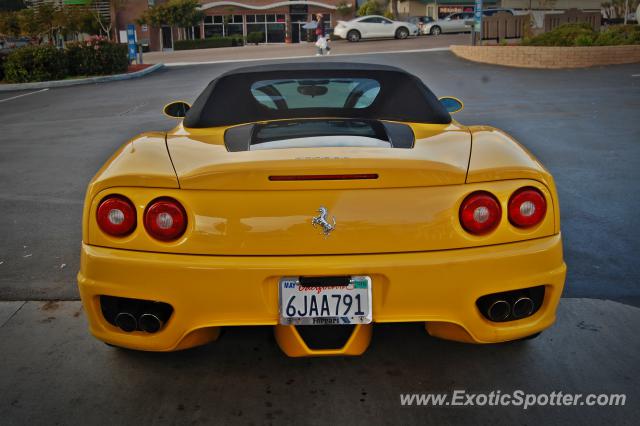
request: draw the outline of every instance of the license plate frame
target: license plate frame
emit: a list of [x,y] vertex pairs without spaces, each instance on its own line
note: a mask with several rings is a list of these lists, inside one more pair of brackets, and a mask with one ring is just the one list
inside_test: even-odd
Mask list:
[[[332,285],[307,286],[301,285],[299,276],[293,276],[281,277],[278,284],[279,304],[279,323],[283,325],[337,325],[368,324],[372,322],[372,279],[368,276],[357,275],[349,277],[349,284],[340,286]],[[329,315],[324,315],[326,311],[324,303],[328,305]],[[314,312],[314,301],[318,315],[309,315]],[[297,300],[291,301],[292,296],[302,296]],[[299,302],[304,306],[304,313],[300,308]],[[321,282],[323,277],[314,277]],[[292,311],[293,307],[294,315],[289,315]],[[348,311],[343,310],[349,305]],[[326,279],[331,280],[331,276]],[[350,296],[347,300],[345,296]]]

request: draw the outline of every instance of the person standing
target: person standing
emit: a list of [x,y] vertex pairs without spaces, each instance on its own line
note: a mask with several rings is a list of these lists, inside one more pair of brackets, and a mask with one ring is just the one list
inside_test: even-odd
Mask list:
[[316,15],[317,20],[316,33],[317,38],[316,45],[318,50],[315,56],[320,56],[325,54],[329,55],[331,49],[329,45],[329,41],[326,34],[325,25],[323,14],[320,13]]

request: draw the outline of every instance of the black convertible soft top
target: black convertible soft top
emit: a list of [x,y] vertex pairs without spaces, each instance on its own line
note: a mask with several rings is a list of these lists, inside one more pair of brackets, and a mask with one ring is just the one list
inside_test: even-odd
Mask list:
[[[435,96],[419,78],[398,68],[389,66],[357,63],[331,62],[310,62],[308,63],[288,63],[240,68],[226,73],[211,81],[188,112],[183,123],[186,128],[201,128],[225,126],[271,120],[327,117],[373,119],[408,122],[447,124],[451,122],[451,117]],[[336,107],[304,107],[290,108],[280,105],[271,109],[257,100],[252,90],[253,85],[266,81],[282,81],[287,79],[296,80],[322,81],[328,79],[354,79],[375,80],[379,86],[379,91],[371,103],[357,107],[347,104]]]

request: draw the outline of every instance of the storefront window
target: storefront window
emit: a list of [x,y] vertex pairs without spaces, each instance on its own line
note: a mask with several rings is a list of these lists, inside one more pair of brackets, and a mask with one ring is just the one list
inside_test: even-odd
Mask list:
[[243,36],[243,15],[214,15],[212,16],[205,16],[204,21],[204,32],[205,38],[208,38],[216,36]]
[[223,36],[223,26],[218,24],[207,25],[205,24],[204,32],[205,34],[205,38],[209,38],[219,36]]
[[227,24],[225,27],[225,35],[230,36],[234,35],[238,35],[242,36],[243,34],[243,28],[242,24],[233,23],[231,24]]
[[247,34],[254,32],[259,32],[263,34],[263,38],[260,42],[265,42],[265,25],[263,24],[247,24]]
[[281,43],[285,42],[285,24],[276,23],[272,24],[267,24],[267,43]]

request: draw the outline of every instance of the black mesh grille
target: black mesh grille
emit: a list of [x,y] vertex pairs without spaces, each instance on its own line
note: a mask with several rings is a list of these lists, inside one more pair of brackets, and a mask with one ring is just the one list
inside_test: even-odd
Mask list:
[[295,327],[301,337],[309,348],[313,350],[330,349],[339,349],[345,346],[355,329],[355,325],[300,325]]

